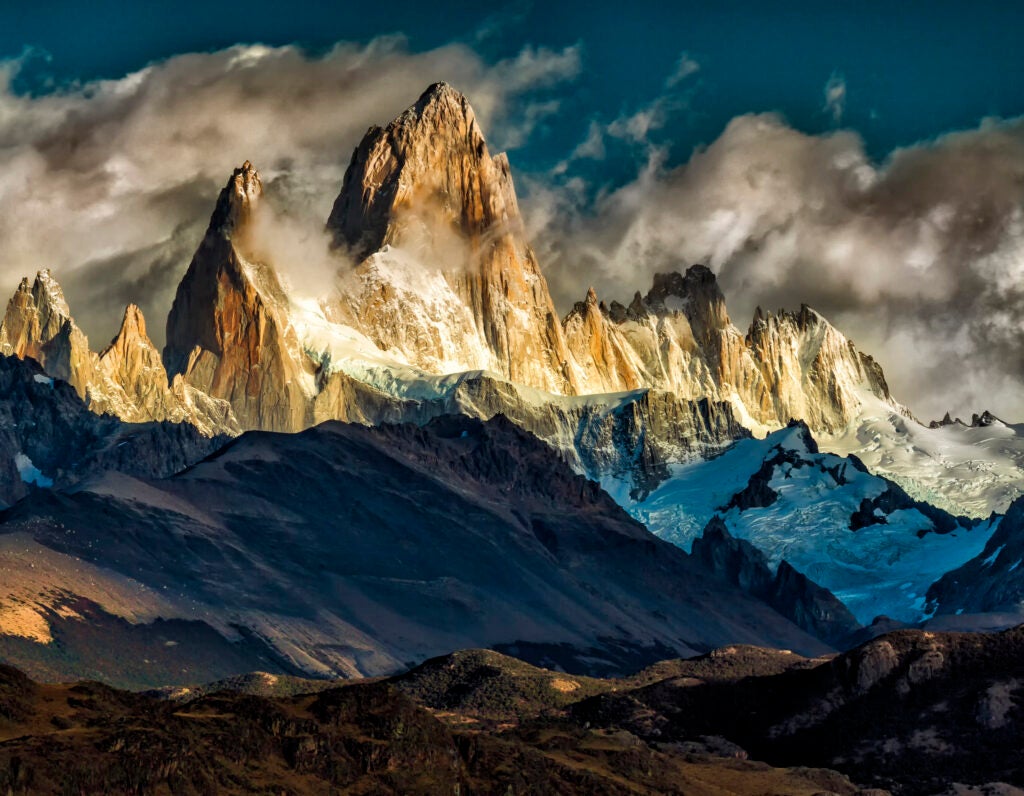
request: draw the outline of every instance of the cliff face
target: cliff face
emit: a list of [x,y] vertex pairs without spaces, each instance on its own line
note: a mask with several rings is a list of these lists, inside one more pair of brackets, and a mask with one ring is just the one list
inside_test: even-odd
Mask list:
[[775,417],[802,419],[814,430],[836,431],[846,425],[856,414],[859,404],[856,394],[858,389],[863,389],[888,402],[893,402],[881,367],[869,356],[858,351],[855,346],[818,313],[805,305],[796,313],[764,314],[757,312],[746,339],[766,388],[765,397],[770,401]]
[[128,422],[141,423],[153,421],[189,422],[208,435],[237,433],[241,430],[229,403],[203,393],[185,382],[181,376],[176,376],[170,386],[160,353],[147,335],[145,318],[137,305],[129,304],[125,312],[119,332],[98,358],[97,372],[103,383],[104,400],[101,406],[103,410]]
[[[361,288],[338,308],[384,349],[396,347],[408,354],[411,362],[426,367],[447,362],[458,363],[463,370],[491,369],[515,382],[562,395],[579,391],[546,282],[524,234],[507,157],[491,155],[467,98],[444,83],[429,87],[415,105],[384,128],[371,128],[354,153],[327,225],[335,240],[361,262],[356,274]],[[404,324],[421,318],[429,321],[424,333],[410,331]],[[389,262],[388,273],[382,273],[382,260]]]
[[607,306],[591,291],[584,302],[579,302],[563,321],[567,343],[582,372],[585,392],[627,391],[639,385],[669,391],[688,398],[706,397],[720,401],[730,401],[754,424],[774,429],[795,418],[805,421],[813,430],[832,431],[845,427],[860,410],[859,393],[864,390],[887,402],[893,402],[880,367],[814,311],[804,306],[799,313],[762,314],[759,309],[746,337],[735,327],[727,314],[724,297],[711,270],[698,265],[682,273],[658,274],[646,297],[637,293],[628,307],[616,301]]
[[839,648],[843,640],[852,636],[860,627],[856,619],[834,594],[810,580],[784,560],[780,562],[775,572],[770,568],[764,554],[746,540],[733,538],[721,517],[715,515],[705,528],[702,535],[693,541],[692,555],[712,572],[746,592],[763,600],[803,629]]
[[543,276],[525,237],[507,158],[491,155],[467,98],[438,83],[388,126],[371,128],[355,151],[327,224],[338,256],[338,290],[309,304],[286,293],[273,264],[254,254],[253,235],[261,221],[263,183],[250,162],[235,170],[217,199],[208,228],[179,286],[167,322],[166,348],[158,357],[137,307],[128,307],[120,332],[98,358],[75,325],[59,287],[47,271],[18,287],[0,331],[2,351],[37,358],[51,375],[68,380],[93,409],[133,421],[188,420],[208,434],[253,429],[293,432],[332,418],[369,424],[403,420],[424,422],[441,411],[460,411],[482,418],[504,413],[549,442],[592,476],[624,475],[635,493],[644,494],[665,475],[667,462],[710,452],[747,433],[782,427],[792,418],[804,419],[814,431],[836,431],[857,417],[865,391],[892,405],[880,368],[812,310],[756,317],[746,336],[732,322],[713,272],[702,266],[656,276],[646,296],[637,293],[629,305],[601,302],[593,289],[559,323]]
[[262,194],[262,180],[248,161],[234,173],[221,193],[206,234],[178,288],[167,322],[167,341],[163,359],[172,378],[179,375],[193,388],[228,402],[243,429],[258,428],[286,431],[299,431],[312,423],[309,410],[312,370],[306,363],[293,328],[287,320],[287,300],[273,268],[246,260],[242,245],[246,230]]
[[558,324],[542,273],[525,239],[507,161],[502,155],[492,157],[467,99],[444,83],[430,87],[417,103],[387,126],[371,128],[354,153],[327,225],[336,243],[358,262],[344,293],[332,306],[333,318],[360,328],[381,350],[397,352],[413,364],[436,374],[486,369],[519,384],[562,394],[595,394],[649,388],[672,392],[682,398],[732,402],[749,425],[776,428],[797,417],[816,430],[833,431],[846,425],[857,415],[861,388],[891,402],[880,369],[812,310],[757,317],[746,336],[732,323],[714,273],[702,266],[657,276],[645,297],[638,293],[629,305],[601,303],[592,289]]
[[99,356],[90,349],[88,339],[76,324],[58,281],[47,270],[39,272],[32,284],[24,278],[10,300],[0,331],[0,350],[4,355],[35,359],[51,377],[68,382],[94,413],[112,415],[131,423],[158,421],[189,422],[208,436],[224,433],[237,433],[238,427],[228,405],[206,396],[199,396],[184,384],[170,386],[159,355],[146,333],[145,321],[137,305],[128,305],[119,333]]
[[0,350],[4,355],[35,359],[52,375],[71,384],[82,399],[86,399],[90,388],[96,381],[96,356],[90,352],[87,338],[74,322],[60,286],[47,269],[38,273],[31,285],[27,278],[23,279],[9,302],[0,330]]

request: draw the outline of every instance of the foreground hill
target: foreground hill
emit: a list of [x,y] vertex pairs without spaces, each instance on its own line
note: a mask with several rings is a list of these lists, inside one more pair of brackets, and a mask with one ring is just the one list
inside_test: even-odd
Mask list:
[[651,741],[674,743],[704,736],[720,736],[773,765],[827,766],[847,773],[858,781],[906,794],[942,794],[955,782],[977,785],[998,781],[1024,786],[1024,769],[1019,752],[1024,725],[1020,704],[1024,693],[1024,626],[996,634],[964,634],[900,631],[885,635],[820,665],[726,683],[696,683],[686,678],[668,678],[628,692],[611,692],[585,700],[570,708],[577,719],[598,726],[616,725]]
[[[494,794],[556,792],[560,794],[614,795],[667,793],[708,794],[854,794],[862,792],[846,778],[829,770],[777,769],[737,757],[714,755],[698,744],[686,749],[651,746],[629,733],[602,727],[585,728],[557,717],[484,728],[470,715],[435,712],[391,682],[356,683],[306,695],[273,698],[221,691],[180,704],[115,690],[95,683],[37,685],[9,667],[0,667],[0,787],[8,794],[205,793],[257,793]],[[525,665],[497,655],[492,663],[522,669]],[[531,670],[538,679],[555,673]]]
[[597,679],[537,667],[489,650],[466,650],[437,658],[394,678],[338,683],[259,674],[145,697],[90,683],[39,686],[9,667],[0,667],[0,785],[7,793],[304,793],[501,794],[513,793],[618,794],[1013,794],[1024,782],[1020,760],[1023,629],[997,634],[964,635],[906,631],[888,634],[845,654],[815,660],[776,650],[733,645],[696,658],[663,661],[626,679]]
[[[9,588],[21,590],[10,615],[39,629],[34,638],[11,639],[21,626],[8,622],[0,652],[42,678],[73,678],[95,669],[114,682],[145,687],[225,677],[233,671],[203,671],[208,635],[245,644],[264,659],[242,668],[331,677],[389,673],[458,647],[493,647],[580,673],[630,672],[661,658],[695,654],[724,644],[749,643],[817,654],[828,648],[760,599],[748,596],[675,546],[655,538],[595,484],[575,474],[549,447],[502,417],[485,422],[449,415],[426,424],[368,427],[331,422],[295,435],[254,432],[242,436],[199,464],[168,479],[150,480],[107,473],[66,493],[41,490],[0,515],[0,544],[25,545],[46,562],[46,578],[34,567],[10,566]],[[169,652],[196,658],[177,677],[151,668]],[[108,661],[102,655],[114,629],[135,654]],[[191,621],[189,635],[169,635],[169,621]],[[159,617],[162,633],[151,633]]]

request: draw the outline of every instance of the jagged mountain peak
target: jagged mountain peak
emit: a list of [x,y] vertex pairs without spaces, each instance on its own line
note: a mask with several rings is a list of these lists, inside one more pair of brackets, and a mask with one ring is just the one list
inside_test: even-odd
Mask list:
[[997,417],[987,410],[984,410],[980,413],[972,413],[970,423],[966,422],[959,417],[953,418],[948,410],[942,419],[937,421],[934,420],[929,423],[929,428],[934,429],[957,425],[969,428],[986,428],[997,424],[1002,425],[1007,425],[1004,421]]
[[971,427],[986,427],[991,426],[997,423],[1003,423],[1004,421],[997,417],[987,410],[985,410],[980,414],[972,414]]
[[220,193],[214,212],[211,218],[208,234],[215,231],[228,236],[242,225],[250,217],[253,208],[263,194],[263,185],[259,173],[250,161],[246,160],[240,167],[234,169],[227,183]]
[[[70,310],[62,289],[59,283],[53,275],[50,269],[43,269],[38,271],[31,288],[31,293],[38,307],[46,306],[66,318],[70,317]],[[27,287],[27,279],[23,279],[21,284]]]
[[474,116],[472,108],[466,96],[446,82],[442,81],[430,85],[421,95],[415,104],[407,113],[416,112],[421,116],[432,111],[453,110],[460,112],[468,117]]
[[725,297],[712,270],[701,264],[693,264],[684,273],[674,272],[655,274],[652,286],[645,299],[645,303],[649,309],[657,314],[679,310],[683,311],[689,320],[698,339],[707,339],[710,334],[728,328],[731,322],[726,310]]
[[716,275],[711,269],[704,265],[698,263],[688,267],[685,272],[674,271],[670,272],[656,273],[652,280],[652,287],[647,296],[648,302],[652,304],[663,300],[669,296],[686,297],[692,295],[706,294],[714,298],[724,300],[724,296],[719,288]]
[[781,308],[775,312],[763,310],[760,306],[756,307],[752,320],[749,333],[753,333],[754,327],[777,327],[788,325],[802,331],[821,325],[834,328],[830,322],[820,313],[805,303],[802,303],[797,311],[793,311]]
[[[129,303],[126,307],[118,332],[105,349],[101,352],[100,357],[101,362],[115,356],[122,358],[130,358],[134,356],[133,351],[137,348],[144,349],[155,357],[155,362],[163,371],[159,353],[150,339],[147,332],[146,321],[140,308],[135,303]],[[164,381],[166,387],[166,375]]]
[[21,358],[30,357],[37,360],[50,375],[70,382],[82,398],[86,397],[89,386],[92,381],[95,355],[89,350],[87,338],[73,321],[69,307],[59,283],[46,268],[38,272],[30,287],[27,279],[23,279],[8,303],[0,330],[0,352]]
[[490,156],[482,130],[466,97],[444,82],[430,86],[413,105],[385,127],[371,127],[355,151],[327,224],[337,246],[346,246],[360,260],[388,244],[400,243],[408,229],[394,218],[404,212],[415,212],[425,223],[451,224],[469,234],[478,233],[497,220],[518,217],[507,158]]
[[492,156],[467,98],[445,84],[434,84],[413,106],[384,127],[372,127],[354,152],[327,224],[335,246],[347,250],[358,263],[356,289],[342,299],[338,315],[347,318],[383,350],[398,349],[416,366],[430,368],[457,363],[462,370],[490,369],[520,384],[560,394],[577,393],[578,386],[546,282],[525,236],[506,156]]
[[961,425],[967,425],[958,417],[954,419],[949,411],[947,411],[941,420],[934,420],[929,423],[929,428],[934,429],[941,428],[958,424]]
[[287,316],[289,303],[273,266],[248,260],[237,235],[262,195],[262,181],[252,164],[248,161],[234,171],[219,197],[206,234],[177,289],[168,319],[163,361],[171,381],[181,374],[188,385],[212,398],[228,402],[242,427],[295,431],[309,425],[308,374],[295,331]]
[[130,303],[126,306],[120,328],[108,347],[112,347],[120,341],[126,340],[143,339],[148,340],[145,319],[141,310],[136,304]]
[[47,340],[58,332],[62,324],[71,317],[70,309],[58,280],[53,275],[49,268],[38,271],[31,283],[28,277],[23,277],[9,302],[7,310],[7,321],[15,321],[12,311],[19,309],[26,310],[31,309],[38,317],[39,323]]

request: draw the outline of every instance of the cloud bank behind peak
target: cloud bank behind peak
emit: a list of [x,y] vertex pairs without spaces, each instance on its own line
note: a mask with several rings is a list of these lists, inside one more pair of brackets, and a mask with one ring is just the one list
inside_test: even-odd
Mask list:
[[[557,188],[531,181],[528,220],[553,289],[563,305],[593,283],[604,297],[628,299],[636,289],[645,289],[653,274],[703,261],[718,273],[736,321],[743,327],[757,304],[768,310],[808,303],[827,315],[863,349],[881,358],[897,395],[923,417],[940,416],[948,408],[963,413],[987,407],[1011,420],[1024,418],[1024,150],[1024,120],[984,122],[980,127],[895,151],[881,164],[871,162],[859,135],[849,131],[807,136],[771,113],[735,117],[716,140],[677,168],[665,167],[663,150],[652,147],[634,180],[592,196],[570,177]],[[601,140],[593,128],[587,140]]]
[[326,218],[353,150],[369,126],[386,122],[410,105],[429,83],[445,79],[468,95],[497,148],[518,145],[559,105],[548,89],[574,77],[580,68],[579,47],[553,50],[528,46],[509,59],[489,64],[467,46],[456,43],[425,52],[411,53],[402,37],[381,37],[365,45],[339,44],[320,56],[290,46],[241,45],[215,52],[177,55],[122,78],[77,85],[39,96],[20,94],[11,87],[22,61],[0,64],[0,290],[11,291],[21,277],[50,266],[64,285],[77,319],[99,348],[113,335],[124,304],[134,300],[149,317],[156,343],[162,344],[162,324],[177,285],[202,235],[218,192],[234,168],[247,159],[257,165],[278,205],[287,206],[293,239],[304,224],[314,241]]

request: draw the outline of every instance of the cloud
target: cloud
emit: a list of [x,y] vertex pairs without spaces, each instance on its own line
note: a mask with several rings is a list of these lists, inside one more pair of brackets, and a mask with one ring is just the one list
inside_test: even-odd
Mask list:
[[661,151],[655,149],[635,179],[589,204],[572,191],[527,181],[531,196],[522,205],[559,306],[570,306],[592,282],[605,298],[629,299],[637,288],[646,290],[653,273],[705,262],[718,272],[736,322],[744,328],[756,304],[771,309],[809,303],[827,315],[861,347],[881,359],[897,396],[923,417],[940,416],[948,407],[963,414],[985,408],[1024,420],[1024,147],[1024,120],[997,122],[896,151],[882,164],[871,162],[858,135],[845,130],[819,136],[804,135],[770,113],[734,118],[718,139],[677,168],[667,168]]
[[830,115],[834,123],[838,125],[842,120],[845,109],[847,90],[845,78],[840,73],[833,73],[825,84],[824,91],[824,102],[823,111]]
[[625,141],[637,144],[645,144],[649,142],[649,137],[652,132],[664,128],[670,110],[675,109],[675,104],[666,98],[659,98],[631,114],[619,117],[608,125],[606,131],[609,136]]
[[21,277],[50,266],[64,285],[74,313],[98,349],[115,333],[126,300],[141,304],[158,345],[173,292],[205,228],[216,197],[234,167],[249,158],[258,166],[270,193],[290,209],[287,223],[277,224],[290,249],[316,244],[316,236],[296,229],[303,224],[318,229],[327,217],[353,149],[369,126],[387,122],[411,104],[429,83],[445,79],[468,95],[495,148],[520,145],[558,105],[550,90],[579,73],[579,47],[556,50],[529,47],[505,61],[490,65],[468,46],[453,44],[423,53],[411,53],[402,37],[384,37],[365,45],[339,44],[323,55],[313,57],[296,47],[236,46],[219,52],[178,55],[120,79],[88,83],[37,96],[20,95],[11,88],[22,60],[0,62],[0,290],[11,291]]
[[700,70],[700,64],[686,52],[683,52],[677,62],[674,70],[665,81],[666,88],[673,88],[680,84]]
[[604,158],[606,154],[604,139],[604,128],[597,121],[592,121],[589,126],[585,139],[572,151],[571,158],[576,159],[587,159],[600,160]]

